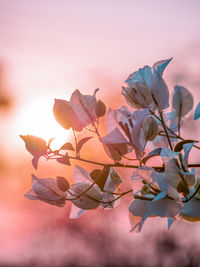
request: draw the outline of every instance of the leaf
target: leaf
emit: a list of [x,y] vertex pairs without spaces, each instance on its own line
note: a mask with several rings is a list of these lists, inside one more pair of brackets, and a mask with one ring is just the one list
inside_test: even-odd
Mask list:
[[185,88],[180,86],[175,86],[174,91],[172,102],[172,108],[176,116],[178,116],[178,118],[184,117],[192,108],[193,106],[193,96],[188,89]]
[[56,179],[58,188],[62,191],[65,192],[70,188],[70,185],[67,179],[63,177],[59,176],[58,175]]
[[92,138],[93,137],[86,137],[82,139],[77,143],[76,149],[77,153],[79,153],[82,147],[86,142]]
[[[72,193],[78,197],[75,200],[75,196],[70,196],[72,203],[81,209],[96,209],[100,204],[100,202],[99,202],[102,198],[101,192],[99,187],[97,185],[93,185],[89,190],[88,189],[91,185],[90,183],[79,183],[71,185],[70,190],[70,191],[74,192]],[[86,190],[87,190],[87,192],[85,192]]]
[[152,214],[162,217],[173,217],[179,214],[182,210],[183,206],[182,202],[180,202],[176,200],[172,200],[166,197],[155,201],[148,201],[147,206],[148,209],[151,213]]
[[199,142],[191,139],[186,139],[188,140],[179,141],[181,142],[177,143],[174,149],[174,152],[180,152],[183,148],[184,144],[192,143],[197,142]]
[[151,201],[156,201],[160,199],[162,199],[166,197],[166,193],[167,192],[163,191],[162,192],[156,195],[156,197]]
[[75,165],[73,175],[75,184],[76,183],[84,183],[84,182],[88,183],[88,181],[93,182],[93,180],[92,180],[88,171],[77,165]]
[[167,219],[168,227],[168,231],[170,229],[172,224],[174,223],[175,219],[176,218],[169,218]]
[[71,165],[68,154],[67,152],[63,157],[56,159],[57,161],[58,162],[62,164],[69,165],[70,166]]
[[200,102],[199,102],[195,110],[194,119],[194,120],[198,120],[196,119],[200,118]]
[[70,150],[75,151],[71,143],[69,142],[65,143],[65,144],[61,146],[60,150]]
[[148,201],[146,200],[135,199],[130,203],[129,207],[129,211],[133,216],[142,217],[147,213],[149,212],[147,208],[147,205]]
[[182,214],[190,217],[198,218],[200,221],[200,204],[199,200],[193,199],[191,199],[191,200],[185,203],[184,202],[184,207],[181,213],[182,216]]
[[152,141],[156,138],[158,131],[158,124],[154,118],[152,117],[154,116],[147,116],[143,121],[142,126],[142,130],[146,141]]
[[160,111],[169,107],[169,90],[165,82],[162,78],[157,70],[152,68],[148,66],[146,66],[140,70],[140,72],[146,84],[151,91],[151,92],[153,96],[156,101],[156,104],[158,108]]
[[188,160],[189,154],[191,150],[195,143],[195,142],[186,144],[183,145],[184,153],[183,161],[182,163],[186,170],[187,170],[188,166]]
[[117,186],[119,186],[122,182],[122,181],[119,175],[115,170],[114,168],[110,168],[108,177],[107,177],[104,187],[104,191],[109,192],[107,193],[111,192],[115,192],[117,188]]
[[82,123],[79,121],[78,116],[73,109],[69,102],[61,99],[55,99],[55,101],[53,109],[54,116],[57,122],[65,129],[69,129],[71,128],[75,130],[76,131],[81,131],[83,127]]
[[32,164],[35,169],[37,170],[38,162],[40,157],[35,156],[32,160]]
[[85,127],[90,124],[96,121],[97,119],[95,112],[96,104],[96,100],[95,95],[82,95],[78,89],[76,89],[73,93],[70,99],[70,104],[73,109],[75,112],[78,119],[81,123],[83,127]]
[[109,174],[110,168],[111,167],[106,167],[106,165],[103,169],[103,170],[96,169],[91,172],[90,175],[91,177],[101,189],[103,192],[104,186],[105,184]]
[[38,157],[46,154],[47,152],[47,145],[45,140],[39,137],[33,135],[29,135],[23,136],[25,135],[20,135],[20,138],[25,142],[25,146],[28,152],[30,153],[34,156],[38,156]]
[[107,192],[103,194],[102,199],[102,203],[100,205],[103,209],[107,210],[112,209],[116,207],[120,204],[120,198],[118,198],[118,196],[112,194],[112,193]]
[[155,64],[151,67],[157,70],[161,76],[162,76],[165,69],[170,62],[173,58],[169,58],[171,59],[163,60],[159,61],[155,63],[153,63]]
[[25,197],[30,200],[38,200],[39,198],[38,197],[33,190],[34,189],[30,189],[26,194],[24,194]]
[[57,183],[55,179],[49,178],[44,178],[42,179],[38,178],[34,175],[32,175],[32,188],[35,194],[39,197],[43,199],[52,201],[62,199],[60,198],[64,198],[60,195],[59,194],[59,188],[57,187]]
[[163,148],[157,148],[153,150],[149,153],[149,154],[142,159],[142,163],[145,164],[146,164],[147,161],[151,158],[157,156],[159,156],[162,149]]
[[72,219],[76,219],[82,215],[85,211],[84,209],[81,209],[76,206],[77,205],[72,204],[71,210],[69,218]]

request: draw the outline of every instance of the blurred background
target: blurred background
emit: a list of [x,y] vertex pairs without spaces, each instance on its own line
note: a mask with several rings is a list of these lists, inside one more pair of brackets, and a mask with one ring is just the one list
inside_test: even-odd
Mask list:
[[[61,98],[69,100],[71,93],[77,88],[84,94],[92,94],[95,88],[100,88],[98,95],[110,108],[116,108],[125,103],[121,95],[121,87],[130,73],[145,65],[150,65],[159,60],[173,57],[173,61],[168,66],[164,76],[170,89],[176,84],[185,86],[192,91],[195,97],[195,107],[200,99],[200,16],[199,18],[200,2],[196,0],[145,1],[125,0],[37,0],[33,1],[21,0],[0,0],[0,135],[0,266],[179,266],[198,266],[200,224],[173,224],[171,232],[166,231],[166,221],[155,219],[146,223],[141,234],[130,234],[127,209],[130,198],[126,196],[120,206],[110,211],[97,210],[88,212],[76,220],[69,220],[70,204],[61,209],[41,202],[26,200],[24,194],[31,188],[31,172],[40,177],[49,177],[64,176],[73,182],[73,168],[42,160],[37,171],[31,165],[31,155],[25,150],[23,141],[19,138],[19,134],[31,134],[46,138],[55,137],[54,146],[58,146],[71,139],[71,132],[65,132],[55,121],[52,114],[54,98]],[[100,145],[98,149],[103,153],[96,153],[96,143],[91,141],[84,147],[84,155],[99,160],[107,160]],[[199,124],[193,123],[193,132],[184,131],[185,137],[199,138]],[[131,172],[119,171],[125,179],[130,180]],[[91,171],[93,166],[79,164]]]

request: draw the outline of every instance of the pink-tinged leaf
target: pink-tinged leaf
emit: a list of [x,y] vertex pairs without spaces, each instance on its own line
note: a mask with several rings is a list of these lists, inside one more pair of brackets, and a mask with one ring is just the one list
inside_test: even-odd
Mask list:
[[57,122],[65,129],[69,129],[71,128],[76,131],[81,131],[83,127],[83,126],[79,120],[77,115],[73,109],[69,102],[61,99],[55,99],[55,101],[53,109],[54,116]]
[[118,206],[119,205],[121,200],[120,201],[120,197],[119,199],[118,196],[111,194],[113,193],[109,193],[105,192],[107,193],[103,193],[102,199],[102,203],[100,205],[103,209],[107,210],[112,209]]
[[81,209],[96,209],[100,204],[100,202],[102,198],[102,196],[100,188],[96,185],[93,185],[90,189],[91,184],[89,183],[77,183],[79,184],[75,184],[71,185],[70,190],[73,194],[73,196],[70,196],[72,203]]
[[82,183],[87,182],[88,184],[88,181],[93,182],[93,181],[90,176],[90,173],[88,171],[77,165],[75,165],[73,175],[75,184],[76,183]]
[[126,144],[107,144],[103,146],[105,150],[105,151],[109,157],[110,157],[114,160],[116,161],[120,161],[121,160],[123,155],[127,154],[129,152],[128,145]]
[[47,145],[45,140],[39,137],[31,135],[25,135],[27,136],[20,135],[20,136],[25,143],[25,146],[28,152],[32,154],[33,156],[37,156],[38,157],[46,154],[47,152]]
[[49,178],[44,178],[42,179],[38,178],[34,175],[32,175],[32,188],[35,193],[38,197],[41,197],[42,199],[51,200],[57,200],[61,198],[63,197],[57,193],[59,193],[59,188],[57,187],[57,183],[55,179]]
[[82,139],[77,143],[76,149],[77,153],[79,153],[82,147],[86,142],[92,138],[93,137],[86,137]]
[[107,113],[106,124],[106,126],[107,132],[111,132],[112,131],[116,128],[119,127],[119,121],[121,121],[123,114],[121,112],[117,110],[109,109]]
[[62,164],[64,164],[70,166],[71,165],[70,160],[67,152],[63,157],[56,159],[57,161],[58,162]]
[[61,146],[60,150],[69,150],[74,151],[74,149],[71,143],[69,142],[65,143],[65,144]]
[[41,197],[37,196],[33,190],[32,189],[30,190],[24,195],[27,199],[32,200],[39,200],[44,202],[48,204],[60,207],[63,207],[65,204],[65,200],[66,199],[62,198],[55,200],[50,200],[44,199]]
[[117,188],[122,182],[122,180],[119,175],[115,170],[114,168],[110,168],[108,176],[105,182],[104,188],[103,188],[105,192],[112,193],[110,192],[115,192],[115,191]]
[[34,193],[33,189],[31,189],[25,194],[24,195],[25,197],[30,200],[38,200],[39,199],[35,192]]
[[96,100],[95,95],[82,95],[79,90],[75,90],[72,95],[70,100],[70,104],[73,109],[75,112],[78,119],[81,123],[83,127],[84,127],[96,121],[97,119],[95,112],[96,106]]
[[130,143],[122,134],[119,130],[120,129],[116,128],[111,132],[109,133],[105,136],[101,138],[101,140],[105,145],[110,144],[126,144]]
[[35,169],[37,170],[38,162],[40,157],[35,156],[32,160],[32,164]]

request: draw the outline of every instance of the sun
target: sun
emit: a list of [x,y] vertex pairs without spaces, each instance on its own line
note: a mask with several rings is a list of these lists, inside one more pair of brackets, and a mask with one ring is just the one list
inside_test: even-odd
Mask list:
[[53,115],[53,111],[54,99],[51,97],[46,96],[44,97],[38,97],[28,102],[20,108],[16,115],[16,126],[17,130],[20,135],[34,135],[43,138],[47,141],[51,138],[55,138],[52,143],[52,148],[57,149],[65,143],[70,141],[72,134],[71,130],[66,130],[61,127],[56,121]]

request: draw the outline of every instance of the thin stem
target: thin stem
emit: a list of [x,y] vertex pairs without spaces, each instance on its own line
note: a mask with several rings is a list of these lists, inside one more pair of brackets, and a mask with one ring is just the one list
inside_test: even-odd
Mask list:
[[182,103],[180,103],[180,107],[178,119],[178,134],[180,137],[180,129],[181,117],[182,107]]
[[165,123],[163,116],[162,111],[159,110],[160,118],[161,118],[161,122],[163,126],[164,130],[166,134],[166,136],[168,140],[169,145],[171,150],[173,150],[173,148],[169,137],[167,129]]
[[[119,199],[123,196],[129,193],[133,192],[133,190],[131,189],[127,191],[122,193],[115,198],[115,199],[108,201],[102,201],[94,198],[88,195],[85,196],[99,203],[106,204],[110,204]],[[82,196],[86,194],[84,193],[86,193],[92,188],[95,183],[95,182],[93,183],[83,192],[79,195],[74,198],[66,198],[66,201],[71,201],[79,199]]]
[[76,152],[76,158],[78,156],[77,149],[77,143],[78,145],[76,134],[74,130],[73,129],[73,133],[75,142],[75,146],[76,150],[75,148]]
[[[126,168],[130,168],[135,169],[141,167],[140,165],[133,165],[129,164],[115,163],[112,164],[100,162],[90,160],[75,156],[69,156],[69,159],[74,160],[76,160],[88,163],[105,167],[113,167]],[[163,172],[164,170],[164,166],[152,166],[153,169],[159,172]],[[188,168],[196,168],[200,167],[200,164],[188,164]],[[62,154],[58,154],[55,156],[59,156],[53,158],[53,156],[50,158],[47,159],[57,159],[64,156]]]

